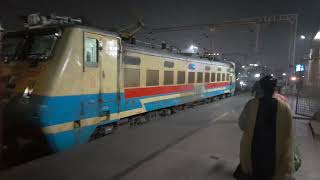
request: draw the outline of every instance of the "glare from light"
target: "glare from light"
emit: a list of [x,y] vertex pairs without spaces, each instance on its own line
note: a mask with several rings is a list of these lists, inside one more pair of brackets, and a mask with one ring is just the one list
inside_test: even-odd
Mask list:
[[26,87],[25,91],[24,89],[23,97],[26,98],[30,98],[31,95],[33,91],[33,89],[29,87]]
[[[111,56],[116,57],[117,57],[118,53],[118,44],[116,40],[109,40],[111,41],[107,41],[106,45],[107,49],[106,47],[106,53]],[[102,47],[103,45],[101,44],[98,46]]]
[[198,47],[194,45],[190,45],[190,47],[189,48],[192,53],[196,53],[196,52],[198,49]]
[[194,45],[192,45],[191,44],[190,49],[198,49],[198,47]]
[[241,87],[243,87],[247,85],[245,82],[241,81],[239,83]]
[[256,78],[260,78],[260,74],[258,73],[253,76]]
[[297,79],[297,77],[296,76],[292,76],[291,79],[291,81],[296,81]]
[[288,74],[284,73],[283,72],[282,76],[286,76]]
[[319,30],[314,38],[314,40],[320,40],[320,32]]
[[301,39],[303,40],[307,38],[303,35],[301,35],[300,38]]

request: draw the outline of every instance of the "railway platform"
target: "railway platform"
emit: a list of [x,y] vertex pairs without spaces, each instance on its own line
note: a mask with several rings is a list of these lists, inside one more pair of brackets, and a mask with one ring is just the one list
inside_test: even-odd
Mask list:
[[[232,180],[232,174],[239,162],[239,146],[241,135],[237,120],[242,109],[249,96],[243,95],[236,96],[180,111],[170,116],[163,117],[145,124],[128,128],[127,124],[122,126],[114,133],[87,144],[82,145],[71,150],[45,157],[7,170],[0,173],[0,179],[5,180],[29,179],[36,180],[50,179],[55,180],[85,180],[89,179],[96,180],[117,179],[130,180],[153,179],[180,180],[207,179]],[[307,121],[302,119],[296,119],[296,139],[302,153],[302,166],[296,174],[296,180],[315,180],[320,178],[319,166],[320,162],[320,142],[314,139]]]

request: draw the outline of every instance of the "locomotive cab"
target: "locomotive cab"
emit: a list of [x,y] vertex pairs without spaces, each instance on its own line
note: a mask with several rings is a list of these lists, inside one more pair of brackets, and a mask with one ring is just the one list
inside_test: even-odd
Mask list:
[[[3,42],[1,53],[0,69],[5,69],[11,73],[6,79],[6,93],[0,100],[7,102],[4,112],[3,128],[4,146],[0,149],[7,153],[6,157],[10,158],[11,163],[14,163],[13,157],[22,161],[37,157],[50,152],[50,148],[46,138],[41,129],[40,112],[40,107],[45,104],[40,98],[49,87],[50,78],[47,78],[48,69],[54,58],[54,52],[62,36],[62,28],[42,28],[30,29],[4,33]],[[42,84],[43,81],[48,81],[47,85]]]
[[97,126],[115,122],[118,118],[118,98],[119,84],[118,80],[119,72],[119,58],[120,38],[115,34],[75,25],[63,25],[65,26],[42,27],[38,28],[5,33],[0,65],[1,69],[8,69],[11,73],[7,80],[7,94],[4,98],[8,102],[4,111],[5,117],[5,142],[13,142],[17,149],[35,143],[38,150],[42,149],[56,151],[68,149],[75,145],[87,142]]

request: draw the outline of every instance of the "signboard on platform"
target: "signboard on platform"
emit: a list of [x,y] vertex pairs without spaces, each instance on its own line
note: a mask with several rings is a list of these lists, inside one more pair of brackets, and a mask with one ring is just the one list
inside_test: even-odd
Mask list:
[[295,67],[295,71],[297,72],[301,72],[305,71],[305,67],[304,64],[296,64]]

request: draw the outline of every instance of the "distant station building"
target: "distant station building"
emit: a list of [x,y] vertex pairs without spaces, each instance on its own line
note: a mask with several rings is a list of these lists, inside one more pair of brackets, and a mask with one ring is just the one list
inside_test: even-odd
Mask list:
[[310,50],[310,58],[308,64],[307,72],[305,73],[306,75],[306,81],[305,85],[309,87],[311,87],[320,88],[320,29],[313,39],[312,44],[312,46]]

